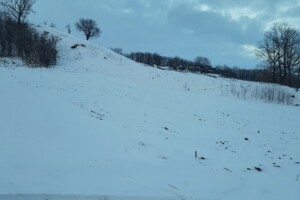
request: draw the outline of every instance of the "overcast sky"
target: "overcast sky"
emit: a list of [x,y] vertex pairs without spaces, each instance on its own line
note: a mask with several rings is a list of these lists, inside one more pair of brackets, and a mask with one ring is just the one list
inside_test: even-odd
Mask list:
[[[221,65],[226,64],[232,66],[237,66],[247,68],[253,68],[260,62],[253,56],[253,49],[262,38],[265,31],[271,25],[275,22],[286,22],[298,28],[300,25],[300,0],[37,0],[34,9],[36,13],[30,15],[30,20],[36,23],[41,24],[47,20],[48,24],[55,23],[58,29],[66,31],[65,26],[69,23],[73,24],[81,17],[95,19],[103,32],[100,38],[92,41],[107,47],[117,47],[121,48],[126,52],[139,51],[156,52],[166,56],[179,56],[183,58],[192,60],[197,56],[204,56],[209,58],[214,65]],[[74,31],[73,34],[83,37]]]

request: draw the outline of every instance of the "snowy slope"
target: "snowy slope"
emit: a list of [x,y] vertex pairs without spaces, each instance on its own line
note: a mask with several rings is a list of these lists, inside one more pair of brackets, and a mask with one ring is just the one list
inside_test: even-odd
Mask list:
[[[58,67],[48,69],[35,69],[20,66],[20,61],[8,59],[0,63],[0,159],[0,200],[47,199],[110,199],[114,200],[141,199],[271,199],[298,199],[300,195],[300,186],[299,107],[276,104],[268,104],[258,100],[241,100],[224,93],[224,88],[237,84],[264,85],[194,74],[159,70],[141,65],[127,59],[107,49],[78,39],[50,28],[41,27],[61,38],[58,45],[59,53]],[[284,87],[296,96],[295,103],[299,103],[299,93]],[[69,48],[75,44],[84,44],[74,49]]]

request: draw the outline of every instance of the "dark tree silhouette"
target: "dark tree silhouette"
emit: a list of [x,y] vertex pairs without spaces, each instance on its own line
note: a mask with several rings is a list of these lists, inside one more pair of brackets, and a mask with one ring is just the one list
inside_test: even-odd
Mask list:
[[285,23],[276,24],[272,26],[270,30],[265,33],[263,40],[259,42],[258,49],[256,55],[263,61],[263,65],[272,75],[273,82],[277,82],[281,84],[288,84],[290,87],[292,83],[292,76],[296,69],[300,64],[300,33],[296,29]]
[[85,19],[81,18],[75,25],[76,29],[79,31],[84,33],[86,37],[86,40],[88,40],[92,37],[96,37],[100,36],[101,32],[101,31],[98,27],[96,22],[94,20],[90,19]]
[[196,65],[203,66],[210,66],[211,67],[212,66],[210,60],[208,58],[200,56],[199,56],[195,58],[194,62]]

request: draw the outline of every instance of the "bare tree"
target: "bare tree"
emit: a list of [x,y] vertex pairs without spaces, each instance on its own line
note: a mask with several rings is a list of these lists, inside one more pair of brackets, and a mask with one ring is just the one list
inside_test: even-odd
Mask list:
[[212,67],[212,65],[210,61],[207,57],[206,57],[199,56],[194,59],[193,70],[195,71],[202,72],[200,73],[208,72]]
[[265,33],[263,40],[259,42],[258,49],[256,54],[263,62],[263,66],[271,72],[273,80],[273,82],[278,82],[284,84],[288,78],[288,83],[291,87],[291,79],[295,69],[300,65],[300,33],[296,29],[285,23],[281,23],[279,24],[275,23],[270,30]]
[[66,25],[67,30],[70,35],[71,33],[71,24],[70,23]]
[[203,66],[207,66],[211,67],[212,66],[210,60],[208,58],[200,56],[199,56],[195,58],[194,62],[196,65]]
[[80,31],[81,31],[85,34],[86,38],[86,40],[88,40],[92,37],[96,37],[100,36],[101,32],[101,31],[98,27],[96,22],[94,20],[90,19],[85,19],[81,18],[75,25],[77,30]]
[[0,0],[0,5],[4,7],[6,11],[7,12],[13,17],[17,20],[18,24],[20,24],[26,19],[27,15],[33,12],[32,7],[36,0]]
[[279,45],[277,40],[278,36],[279,38],[277,29],[273,29],[272,31],[269,31],[265,33],[264,38],[263,40],[259,42],[258,49],[256,53],[257,57],[261,58],[263,61],[262,66],[268,70],[271,74],[272,76],[272,80],[275,84],[277,81],[277,77],[279,69],[278,70],[279,66],[280,55],[278,49],[279,49]]

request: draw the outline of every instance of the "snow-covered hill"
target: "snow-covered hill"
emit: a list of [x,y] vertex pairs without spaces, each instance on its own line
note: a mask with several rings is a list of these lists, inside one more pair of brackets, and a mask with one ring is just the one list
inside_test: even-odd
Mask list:
[[[250,98],[240,99],[231,94],[232,88],[239,88],[241,84],[253,88],[265,87],[265,84],[244,82],[203,75],[165,71],[141,65],[119,55],[105,48],[83,41],[61,32],[48,28],[42,27],[61,39],[58,45],[59,53],[58,67],[47,69],[23,67],[18,59],[1,59],[0,66],[0,200],[9,200],[106,199],[118,200],[137,199],[238,199],[282,199],[297,200],[300,195],[300,128],[299,107],[268,103]],[[295,95],[293,104],[299,104],[299,92],[283,87],[281,89]],[[70,48],[77,43],[77,48]]]

